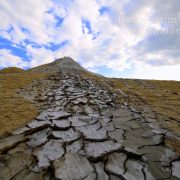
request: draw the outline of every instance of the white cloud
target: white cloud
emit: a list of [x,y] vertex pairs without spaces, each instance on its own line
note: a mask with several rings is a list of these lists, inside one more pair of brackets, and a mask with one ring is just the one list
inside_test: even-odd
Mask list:
[[[161,24],[149,22],[144,24],[139,23],[133,24],[127,23],[122,25],[119,21],[119,16],[149,19],[154,16],[159,16],[167,8],[161,0],[161,7],[157,9],[159,2],[154,0],[148,1],[137,0],[136,2],[131,0],[90,0],[62,1],[40,0],[36,1],[32,0],[23,1],[19,0],[14,0],[13,3],[9,0],[1,0],[0,7],[0,36],[10,40],[12,44],[16,43],[16,46],[23,45],[31,60],[29,64],[33,67],[39,65],[50,62],[57,58],[64,56],[69,56],[80,62],[85,67],[97,71],[99,66],[104,66],[115,71],[123,71],[134,68],[134,72],[132,72],[132,77],[146,77],[164,77],[163,72],[168,70],[172,72],[172,69],[177,70],[174,64],[179,64],[178,45],[173,49],[166,47],[161,44],[157,45],[159,49],[153,51],[151,46],[154,46],[156,42],[150,39],[148,32],[149,27],[156,29],[162,29]],[[43,45],[49,46],[50,44],[59,44],[68,39],[68,43],[65,47],[54,50],[48,49]],[[107,7],[109,11],[100,16],[99,10],[102,6]],[[160,74],[156,73],[141,72],[142,67],[146,70],[150,68],[155,71],[157,69]],[[83,19],[87,20],[91,28],[91,32],[82,22]],[[61,25],[56,26],[58,21],[57,16],[64,19]],[[175,0],[169,3],[171,12],[175,8],[174,4]],[[170,45],[175,43],[175,38],[169,38]],[[39,46],[34,46],[25,42],[28,40]],[[12,56],[17,60],[9,50],[7,54]],[[176,39],[176,45],[180,42]],[[0,60],[1,64],[6,62]],[[20,57],[19,62],[23,61]],[[141,42],[149,42],[144,44]]]
[[27,48],[28,55],[31,56],[32,59],[30,63],[32,67],[33,67],[44,64],[49,63],[54,59],[54,55],[53,52],[44,48],[33,48],[32,46],[28,45]]
[[0,65],[2,68],[9,67],[16,67],[25,68],[29,66],[29,63],[24,61],[23,59],[18,56],[14,55],[13,54],[10,50],[4,49],[0,49]]
[[[21,0],[14,0],[12,4],[12,0],[1,0],[0,7],[0,21],[2,22],[0,25],[0,29],[7,30],[11,27],[14,28],[9,33],[11,36],[13,42],[19,43],[24,40],[26,39],[30,39],[41,44],[47,43],[51,41],[51,33],[52,35],[51,27],[55,20],[52,14],[46,13],[49,9],[51,9],[53,4],[52,4],[50,0],[40,0],[36,1],[32,0],[26,0],[23,4]],[[25,30],[25,33],[22,28],[23,28],[28,31],[28,34]]]
[[180,81],[180,73],[179,68],[180,70],[180,65],[173,65],[169,66],[167,65],[157,67],[146,64],[142,62],[136,62],[135,68],[134,71],[131,76],[128,77],[131,78],[148,79],[169,80],[176,80]]

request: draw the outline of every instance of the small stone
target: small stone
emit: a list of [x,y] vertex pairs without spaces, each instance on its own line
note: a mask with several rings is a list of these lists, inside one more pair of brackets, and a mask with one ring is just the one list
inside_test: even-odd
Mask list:
[[65,112],[67,111],[62,110],[61,111],[55,112],[48,112],[48,117],[49,115],[50,119],[54,120],[59,119],[66,118],[70,116],[70,113]]
[[52,140],[48,142],[45,145],[40,148],[35,150],[33,153],[33,155],[35,155],[37,157],[38,161],[38,166],[43,168],[47,168],[50,164],[50,161],[53,161],[57,159],[62,157],[65,152],[63,146],[63,145],[60,141],[56,140]]
[[89,100],[89,102],[91,105],[95,105],[96,104],[94,100],[90,99],[92,100]]
[[155,133],[151,131],[147,131],[149,132],[145,132],[142,136],[144,138],[149,138],[155,135]]
[[18,129],[12,132],[14,133],[11,134],[15,135],[22,134],[28,131],[30,129],[28,127],[25,127]]
[[90,140],[96,141],[103,140],[107,139],[107,133],[105,129],[103,127],[102,129],[99,123],[94,124],[85,126],[77,127],[75,128],[82,133],[83,133],[83,134],[85,138],[85,139]]
[[38,120],[48,120],[49,119],[48,114],[48,112],[46,111],[42,112],[39,114],[40,115],[35,118]]
[[112,121],[114,125],[115,128],[117,129],[121,128],[119,129],[127,130],[131,129],[131,128],[130,124],[126,124],[128,123],[120,120],[121,119],[115,118],[117,119],[112,119]]
[[65,131],[53,131],[52,134],[54,138],[60,139],[61,142],[70,142],[75,140],[79,138],[80,136],[81,135],[77,132],[76,132],[71,128]]
[[172,163],[172,175],[180,179],[180,161],[176,161]]
[[61,96],[56,96],[55,99],[57,101],[61,100],[65,97]]
[[94,113],[88,114],[88,116],[94,119],[97,119],[99,117],[99,113],[95,112]]
[[135,155],[136,156],[140,157],[142,154],[138,152],[138,148],[133,146],[131,147],[125,147],[124,150],[131,154],[131,153]]
[[[54,160],[53,166],[54,164],[55,174],[55,178],[63,180],[72,180],[70,179],[77,180],[84,179],[90,177],[92,177],[92,174],[94,174],[94,170],[92,166],[86,158],[81,156],[76,153],[66,153],[64,157],[64,158],[59,159],[55,161]],[[94,175],[92,179],[92,180],[94,179]]]
[[112,112],[113,117],[116,118],[122,117],[128,117],[126,120],[126,118],[124,119],[127,121],[128,118],[130,121],[130,119],[134,119],[133,118],[131,114],[131,111],[127,110],[129,109],[123,108],[125,109],[118,109]]
[[109,178],[107,174],[104,170],[104,164],[99,162],[100,163],[96,163],[95,166],[97,174],[97,180],[109,180]]
[[103,127],[105,127],[109,124],[111,120],[110,117],[103,117],[98,120],[101,122],[101,123]]
[[167,131],[167,130],[161,128],[159,129],[154,129],[153,132],[160,135],[166,135]]
[[69,87],[65,90],[68,92],[69,91],[70,92],[74,92],[76,90],[72,87]]
[[89,106],[85,106],[84,108],[84,112],[87,114],[93,114],[93,109]]
[[155,144],[156,145],[163,143],[163,139],[164,140],[162,135],[156,135],[153,137],[153,141]]
[[114,131],[110,132],[108,132],[108,135],[113,139],[117,140],[117,142],[122,142],[120,141],[124,140],[124,130],[120,129],[115,129]]
[[48,97],[46,96],[40,96],[40,98],[39,96],[37,100],[40,102],[43,102],[48,100]]
[[27,142],[27,145],[32,148],[33,148],[37,146],[39,146],[45,143],[48,139],[47,136],[48,138],[48,133],[49,129],[45,129],[45,130],[40,131],[30,136],[30,140],[31,141]]
[[72,143],[67,145],[66,148],[66,152],[78,152],[82,150],[83,144],[82,140],[78,140]]
[[82,126],[95,123],[96,121],[97,123],[97,120],[92,118],[88,116],[78,116],[80,115],[68,118],[69,121],[71,121],[73,127],[74,126],[75,127]]
[[148,123],[148,124],[152,129],[157,131],[161,129],[159,123]]
[[122,147],[119,143],[115,143],[115,142],[111,140],[106,140],[108,141],[98,142],[86,142],[85,145],[85,150],[88,156],[94,159],[97,159],[103,157],[105,155],[109,154],[122,148]]
[[145,118],[146,122],[152,123],[156,123],[158,121],[156,119],[149,117],[147,117]]
[[7,137],[1,140],[0,141],[0,153],[1,153],[8,150],[12,148],[18,144],[26,140],[27,138],[22,134],[18,134],[20,135],[15,135]]
[[76,105],[72,107],[73,112],[75,112],[82,113],[83,111],[84,110],[80,107]]
[[71,123],[67,120],[53,120],[52,126],[58,129],[63,130],[68,129],[70,127]]
[[87,104],[88,101],[87,98],[83,97],[84,98],[78,98],[74,101],[72,102],[76,105],[81,103],[86,104]]
[[30,128],[30,131],[34,131],[44,129],[46,128],[51,124],[50,121],[41,121],[35,120],[31,122],[26,125]]
[[126,154],[122,153],[114,153],[108,156],[108,160],[106,166],[107,171],[108,171],[113,174],[119,175],[123,175],[125,171],[125,162],[127,158]]
[[138,162],[134,160],[127,160],[126,165],[127,170],[126,173],[122,176],[126,179],[131,180],[144,180],[143,170],[143,166]]

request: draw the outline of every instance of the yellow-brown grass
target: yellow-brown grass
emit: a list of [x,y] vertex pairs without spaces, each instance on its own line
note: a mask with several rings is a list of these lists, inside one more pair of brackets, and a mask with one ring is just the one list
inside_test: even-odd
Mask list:
[[[180,108],[180,82],[174,81],[166,81],[144,80],[131,80],[125,79],[127,80],[119,79],[110,79],[109,82],[110,86],[115,89],[121,89],[122,91],[130,96],[129,101],[130,105],[135,106],[133,107],[142,106],[146,106],[150,107],[152,111],[156,113],[157,121],[165,128],[169,130],[174,134],[177,136],[180,136],[180,114],[179,116]],[[167,144],[174,147],[179,154],[180,154],[180,143],[177,139],[174,143],[175,139],[171,139],[166,141]]]
[[[176,81],[167,81],[145,80],[122,79],[98,77],[87,72],[84,76],[91,79],[99,84],[106,84],[106,87],[109,87],[110,90],[117,93],[119,88],[123,92],[128,95],[128,98],[119,93],[119,97],[116,99],[119,104],[123,103],[124,101],[128,101],[128,104],[134,107],[140,109],[142,106],[142,109],[146,107],[150,108],[156,114],[157,120],[162,126],[170,131],[177,136],[180,136],[180,114],[179,116],[180,108],[180,82]],[[178,140],[170,139],[165,142],[169,145],[174,147],[180,155],[180,143]]]
[[7,73],[0,74],[0,135],[10,132],[17,128],[22,126],[36,116],[38,111],[36,107],[32,105],[29,101],[23,98],[15,92],[18,88],[22,88],[26,86],[32,82],[32,81],[42,79],[46,76],[45,74],[41,74],[29,72],[14,73],[10,72],[9,69]]
[[4,74],[11,73],[9,74],[14,73],[21,73],[26,71],[20,68],[14,67],[8,67],[10,68],[5,68],[1,70],[0,69],[0,74]]
[[161,81],[143,80],[139,81],[133,80],[124,80],[112,79],[110,85],[115,89],[121,89],[121,90],[129,95],[132,95],[136,100],[143,101],[145,105],[149,105],[152,109],[154,111],[159,115],[160,115],[165,118],[167,117],[171,119],[171,123],[167,122],[168,127],[172,126],[173,130],[177,129],[177,133],[180,132],[179,129],[180,131],[178,124],[174,123],[178,121],[180,122],[179,110],[180,110],[180,82],[172,81]]

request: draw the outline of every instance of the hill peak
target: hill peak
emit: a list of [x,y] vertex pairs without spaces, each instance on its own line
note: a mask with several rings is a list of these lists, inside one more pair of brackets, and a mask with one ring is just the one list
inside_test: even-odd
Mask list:
[[56,64],[57,65],[58,63],[59,67],[60,68],[75,69],[82,69],[82,67],[74,60],[70,57],[64,57],[62,58],[57,59],[53,62],[52,63],[52,64]]
[[85,69],[81,66],[74,60],[70,57],[65,57],[57,59],[51,63],[46,64],[30,69],[30,71],[39,72],[44,72],[53,73],[61,71],[72,70],[81,70],[86,71],[86,69]]
[[5,74],[16,73],[20,73],[24,72],[24,70],[20,68],[14,67],[7,67],[9,68],[5,68],[0,70],[0,74]]
[[65,57],[60,58],[55,60],[54,62],[68,62],[66,61],[77,63],[77,62],[70,57],[65,56]]

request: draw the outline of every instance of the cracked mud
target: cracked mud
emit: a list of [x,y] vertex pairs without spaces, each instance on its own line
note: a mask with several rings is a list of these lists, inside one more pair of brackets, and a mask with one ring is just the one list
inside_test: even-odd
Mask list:
[[56,77],[56,86],[54,86],[42,97],[38,101],[47,100],[47,104],[42,108],[42,112],[33,120],[24,127],[18,129],[8,136],[0,139],[0,180],[21,179],[25,180],[30,179],[36,180],[43,179],[50,180],[50,179],[73,180],[114,180],[118,179],[133,180],[155,180],[162,179],[176,180],[180,179],[180,159],[174,150],[164,144],[166,131],[159,127],[155,120],[147,122],[144,117],[138,118],[138,113],[127,107],[124,107],[114,103],[115,95],[100,87],[98,87],[91,81],[78,75],[62,74]]

